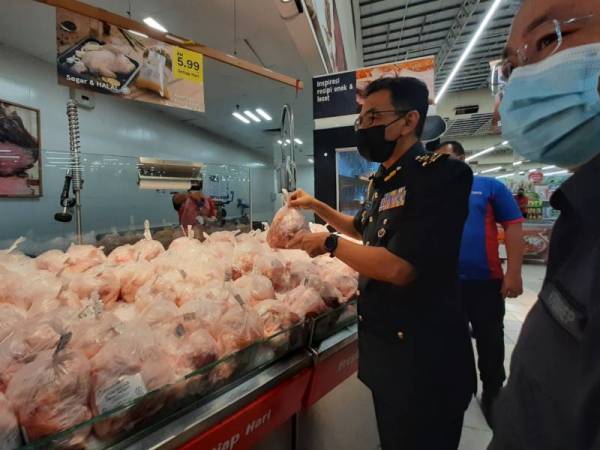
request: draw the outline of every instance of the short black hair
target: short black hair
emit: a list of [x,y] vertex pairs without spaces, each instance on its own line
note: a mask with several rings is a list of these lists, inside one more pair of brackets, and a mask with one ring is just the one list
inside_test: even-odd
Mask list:
[[410,111],[415,110],[419,112],[420,118],[417,128],[415,130],[417,138],[421,138],[429,106],[429,92],[426,84],[422,81],[413,77],[394,77],[390,78],[382,78],[375,80],[368,85],[365,91],[365,97],[382,90],[388,90],[391,95],[392,102],[395,108],[400,111]]
[[461,143],[457,141],[447,141],[442,143],[436,148],[439,149],[442,147],[447,145],[451,145],[454,153],[457,156],[465,156],[465,150]]

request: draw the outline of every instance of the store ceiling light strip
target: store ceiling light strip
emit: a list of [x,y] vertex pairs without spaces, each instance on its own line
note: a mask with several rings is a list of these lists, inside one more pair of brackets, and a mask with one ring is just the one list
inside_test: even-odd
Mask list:
[[255,110],[257,114],[259,114],[263,119],[267,121],[271,121],[272,119],[272,117],[266,112],[262,109],[260,108],[256,108]]
[[164,33],[167,33],[168,31],[166,28],[153,18],[151,17],[145,17],[147,18],[143,19],[144,23],[152,28],[153,28]]
[[245,110],[244,113],[247,116],[252,120],[257,123],[261,122],[261,119],[256,115],[252,112],[248,110]]
[[246,124],[250,124],[250,120],[249,120],[241,114],[238,112],[234,112],[231,114],[239,120]]
[[493,173],[491,172],[496,172],[502,169],[502,166],[499,166],[481,171],[482,174]]
[[543,174],[546,176],[560,175],[564,174],[568,174],[570,172],[567,170],[561,170],[559,171],[551,172]]
[[296,144],[301,145],[303,144],[303,141],[298,138],[295,138],[294,141]]
[[484,155],[493,151],[496,150],[496,146],[494,146],[488,148],[469,157],[464,160],[467,162],[468,162],[480,156]]
[[548,170],[555,169],[556,167],[556,165],[551,165],[549,166],[543,167],[542,170]]
[[513,166],[518,166],[524,163],[523,162],[522,160],[520,161],[513,162]]
[[516,174],[514,173],[509,173],[511,174],[507,174],[501,175],[496,177],[496,179],[502,179],[512,177]]
[[450,85],[451,84],[475,46],[491,20],[495,12],[496,12],[503,0],[494,0],[494,1],[479,26],[463,53],[455,65],[447,79],[443,85],[435,99],[435,103],[438,104],[441,99],[446,93]]

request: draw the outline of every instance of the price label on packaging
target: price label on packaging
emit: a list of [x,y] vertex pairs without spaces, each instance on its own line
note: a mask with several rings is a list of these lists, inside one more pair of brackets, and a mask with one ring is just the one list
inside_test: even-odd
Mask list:
[[183,79],[198,83],[203,83],[203,55],[200,53],[178,47],[174,47],[172,56],[173,66],[173,75],[175,79]]
[[96,400],[96,404],[100,414],[104,413],[111,410],[124,405],[146,394],[147,390],[140,373],[127,376],[121,376],[117,382],[111,386],[100,389],[95,392]]

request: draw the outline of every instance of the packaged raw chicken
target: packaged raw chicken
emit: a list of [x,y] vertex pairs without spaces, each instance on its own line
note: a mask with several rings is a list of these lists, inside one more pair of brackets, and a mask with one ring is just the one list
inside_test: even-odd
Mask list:
[[253,309],[243,307],[239,305],[228,308],[219,321],[218,325],[213,326],[211,331],[222,347],[225,355],[233,353],[246,347],[258,340],[264,337],[261,320],[257,314]]
[[13,332],[14,327],[26,319],[26,311],[12,304],[8,303],[0,303],[0,343],[10,334]]
[[278,292],[286,290],[288,283],[288,279],[285,265],[276,252],[270,251],[272,252],[265,252],[261,257],[256,259],[255,266],[255,270],[257,271],[271,280],[274,289]]
[[[102,264],[89,269],[84,272],[75,274],[71,273],[63,274],[63,282],[67,292],[74,293],[82,300],[89,298],[93,293],[97,293],[105,306],[108,306],[118,300],[121,289],[121,284],[120,279],[117,275],[117,270]],[[64,300],[68,298],[68,293],[65,297],[64,292],[61,294]]]
[[[91,360],[92,368],[92,391],[90,395],[90,401],[93,413],[96,415],[127,406],[147,393],[173,383],[176,379],[173,369],[174,361],[161,346],[155,335],[147,325],[136,322],[131,322],[123,326],[122,333],[106,343]],[[94,429],[99,438],[105,438],[131,428],[140,420],[155,413],[163,406],[166,399],[165,395],[157,394],[148,397],[139,402],[132,408],[128,408],[119,413],[113,414],[108,418],[95,424]]]
[[12,406],[4,394],[0,393],[0,450],[14,450],[22,445],[18,421],[16,417]]
[[294,313],[295,313],[303,320],[315,317],[327,311],[328,308],[317,291],[313,288],[303,283],[299,286],[288,292],[284,297],[284,301]]
[[146,283],[152,280],[156,275],[154,266],[145,260],[123,265],[115,268],[116,273],[120,283],[120,298],[129,303],[134,301],[138,290]]
[[136,79],[135,84],[138,88],[145,89],[155,92],[165,99],[170,99],[168,85],[172,77],[172,70],[171,72],[172,62],[170,53],[161,46],[155,46],[145,50],[143,63],[142,63],[138,77]]
[[252,305],[263,300],[275,298],[275,293],[272,282],[266,276],[254,273],[250,273],[242,276],[233,282],[233,289],[236,294],[240,296],[245,303]]
[[252,271],[256,260],[260,259],[264,251],[261,245],[257,242],[253,240],[246,240],[237,244],[234,249],[231,262],[232,266],[232,273],[233,279],[239,278],[242,274],[247,273]]
[[273,248],[286,248],[288,243],[300,232],[309,232],[309,226],[302,213],[296,208],[287,207],[287,192],[284,193],[286,204],[276,213],[270,226],[267,233],[267,243]]
[[28,310],[34,302],[44,302],[51,301],[56,299],[62,287],[61,281],[53,273],[43,270],[39,270],[35,269],[28,272],[17,271],[18,267],[10,266],[15,271],[6,269],[0,265],[0,302],[4,302],[11,303],[23,309]]
[[81,273],[92,267],[96,266],[105,262],[106,258],[101,248],[90,245],[78,245],[72,244],[66,252],[67,257],[65,264],[65,270],[69,272]]
[[36,268],[42,270],[46,270],[54,273],[58,273],[64,269],[66,261],[68,257],[63,251],[59,250],[50,250],[41,254],[35,258],[35,262]]
[[133,247],[135,251],[137,260],[141,260],[150,261],[156,258],[161,254],[165,252],[163,245],[158,241],[152,239],[152,236],[150,230],[150,225],[148,220],[144,220],[144,238],[135,243]]
[[135,261],[137,256],[137,252],[135,248],[130,244],[127,244],[114,248],[108,256],[107,259],[110,264],[118,265],[130,263]]
[[[14,407],[20,425],[31,442],[49,435],[66,430],[90,419],[92,415],[88,405],[90,390],[90,363],[83,353],[69,347],[70,333],[62,336],[52,349],[40,352],[34,360],[22,366],[12,379],[7,388],[6,395]],[[81,427],[68,436],[58,446],[68,448],[84,444],[91,427]]]
[[280,300],[264,300],[253,307],[261,319],[265,336],[270,337],[284,330],[289,329],[301,321],[301,318],[289,308],[287,304]]

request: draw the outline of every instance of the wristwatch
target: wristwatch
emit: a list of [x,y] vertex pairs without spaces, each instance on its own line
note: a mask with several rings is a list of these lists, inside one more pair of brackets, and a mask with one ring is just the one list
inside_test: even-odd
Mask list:
[[337,248],[338,244],[338,235],[332,233],[325,239],[325,243],[324,244],[325,248],[329,253],[332,258],[334,257],[334,253]]

